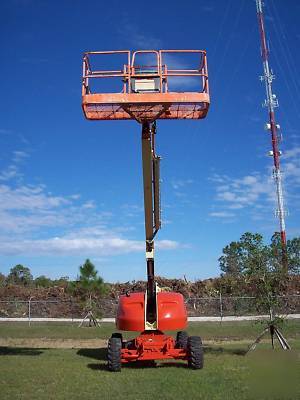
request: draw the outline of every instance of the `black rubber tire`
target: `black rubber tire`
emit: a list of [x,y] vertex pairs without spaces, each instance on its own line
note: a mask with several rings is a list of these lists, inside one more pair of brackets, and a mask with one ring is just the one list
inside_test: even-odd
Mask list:
[[202,343],[201,338],[197,336],[190,336],[188,339],[187,345],[188,367],[192,369],[202,369],[204,365],[204,355]]
[[111,337],[114,338],[118,338],[120,339],[122,344],[122,348],[125,348],[125,343],[124,343],[122,334],[118,332],[114,333],[112,333]]
[[123,337],[121,333],[117,332],[113,333],[112,332],[111,338],[118,338],[122,341],[120,342],[123,342]]
[[176,348],[186,349],[188,340],[188,336],[187,332],[183,331],[178,331],[176,337]]
[[121,370],[121,353],[122,343],[120,338],[118,337],[111,337],[108,342],[107,358],[108,362],[108,369],[113,372],[120,372]]

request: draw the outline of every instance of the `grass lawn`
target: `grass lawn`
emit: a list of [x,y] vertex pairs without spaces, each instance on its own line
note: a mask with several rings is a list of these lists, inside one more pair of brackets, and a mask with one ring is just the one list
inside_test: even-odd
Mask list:
[[[54,323],[33,323],[30,327],[27,323],[21,322],[14,323],[0,323],[0,338],[42,338],[65,339],[92,339],[97,338],[102,339],[106,339],[110,337],[111,333],[116,331],[115,325],[111,323],[102,323],[100,328],[90,327],[86,327],[78,328],[78,324]],[[200,335],[202,339],[211,340],[234,340],[255,339],[262,330],[264,325],[250,321],[242,321],[240,322],[224,322],[221,324],[217,322],[190,322],[187,330],[190,335]],[[283,330],[284,335],[288,338],[298,338],[300,341],[300,320],[288,320],[285,324]],[[136,333],[128,332],[130,333],[123,332],[124,337],[134,337]],[[174,335],[174,332],[169,333]]]
[[[266,399],[279,400],[294,400],[300,398],[300,338],[299,333],[300,321],[290,321],[283,331],[293,348],[289,353],[280,350],[272,351],[269,343],[260,344],[255,351],[245,356],[247,343],[237,341],[249,338],[249,344],[262,327],[248,322],[236,323],[226,323],[221,326],[217,323],[191,323],[189,330],[191,334],[201,334],[204,339],[223,338],[228,338],[230,343],[208,344],[205,348],[205,365],[203,370],[192,371],[187,368],[185,362],[168,362],[158,363],[156,367],[145,367],[134,364],[123,368],[121,373],[111,373],[106,370],[105,349],[42,349],[7,347],[0,347],[0,400],[71,399],[126,399],[130,400],[151,399],[183,399],[262,400]],[[79,328],[70,326],[36,325],[29,328],[23,324],[0,324],[0,336],[9,338],[68,338],[79,339],[109,336],[113,329],[113,325],[103,324],[101,328]]]

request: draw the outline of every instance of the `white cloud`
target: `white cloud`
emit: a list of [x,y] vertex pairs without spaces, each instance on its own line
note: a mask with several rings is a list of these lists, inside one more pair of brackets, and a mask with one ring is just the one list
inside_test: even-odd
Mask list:
[[0,181],[8,181],[12,179],[19,178],[20,178],[24,175],[19,171],[19,164],[25,160],[29,155],[24,151],[14,151],[12,157],[11,164],[7,167],[0,171]]
[[243,177],[240,181],[241,184],[248,185],[250,186],[256,184],[258,182],[258,178],[254,176],[246,175],[248,176]]
[[[238,178],[214,173],[209,179],[214,184],[216,193],[215,200],[218,202],[214,205],[219,209],[215,212],[220,214],[220,218],[224,212],[225,214],[231,210],[241,210],[249,207],[253,208],[252,219],[259,219],[264,211],[270,212],[270,203],[273,203],[275,209],[277,209],[275,183],[271,175],[272,167],[271,163],[267,168],[267,172],[262,174],[255,172]],[[296,146],[283,153],[281,166],[282,170],[283,183],[285,199],[286,203],[289,203],[289,210],[297,206],[296,201],[299,201],[300,173],[300,146]]]
[[95,202],[92,200],[85,202],[82,206],[83,208],[88,209],[92,209],[96,208]]
[[0,181],[7,181],[19,176],[20,176],[20,174],[17,167],[14,165],[9,165],[8,167],[1,171],[0,176]]
[[233,204],[228,205],[228,209],[232,210],[236,210],[244,208],[245,207],[241,204],[237,203],[233,203]]
[[[8,241],[4,239],[0,240],[0,248],[1,254],[9,255],[13,254],[40,255],[88,255],[93,256],[116,255],[144,251],[145,247],[144,241],[140,241],[125,239],[119,236],[110,229],[102,227],[93,227],[75,231],[69,235],[68,234],[39,240],[29,239]],[[179,243],[171,240],[162,240],[157,242],[157,248],[161,250],[172,250],[179,247]]]
[[[171,187],[172,187],[174,191],[174,195],[178,200],[177,205],[180,203],[182,205],[192,204],[191,197],[191,193],[192,185],[194,182],[194,180],[190,178],[187,179],[172,179],[171,182]],[[164,208],[168,208],[168,205],[164,205]]]
[[81,195],[79,194],[74,194],[68,197],[71,199],[76,200],[80,199]]
[[288,186],[288,192],[293,192],[299,188],[300,184],[300,146],[295,146],[288,150],[283,152],[282,159],[283,178]]
[[121,205],[121,208],[123,212],[125,217],[133,218],[138,217],[140,218],[142,213],[143,213],[143,207],[140,206],[135,204],[126,204],[128,203]]
[[[116,225],[117,221],[111,221],[114,214],[109,210],[99,210],[94,200],[82,200],[80,193],[64,196],[56,195],[49,192],[46,186],[41,184],[37,185],[28,184],[16,179],[19,172],[14,174],[12,168],[5,168],[0,174],[0,179],[5,177],[5,183],[0,184],[0,252],[4,255],[85,255],[94,255],[98,256],[123,254],[144,251],[145,247],[144,241],[139,241],[123,236],[125,228],[121,227],[110,228]],[[157,241],[157,247],[163,250],[175,249],[180,246],[177,242],[169,240]],[[20,162],[27,157],[26,152],[16,151],[14,155],[14,162]],[[140,207],[133,205],[124,205],[122,208],[125,212],[129,210],[140,213]],[[110,219],[110,227],[107,226],[107,219]],[[126,234],[128,237],[128,227],[126,227]],[[12,171],[9,175],[8,171]]]
[[[58,196],[54,195],[47,190],[46,186],[41,184],[35,185],[24,183],[24,177],[20,170],[23,161],[29,157],[27,152],[20,150],[15,150],[12,156],[12,164],[0,170],[0,235],[10,235],[26,233],[33,231],[42,231],[47,228],[61,227],[72,225],[83,220],[89,221],[89,215],[95,207],[93,201],[79,202],[80,195],[76,194],[68,196]],[[94,220],[96,220],[102,217],[102,213],[98,213]]]
[[[199,53],[162,53],[162,65],[166,64],[169,70],[194,70],[198,69],[201,63],[201,59],[202,55]],[[202,84],[202,80],[200,76],[189,76],[184,75],[180,76],[168,76],[168,83],[169,91],[187,91],[188,89],[192,91],[198,91]]]
[[213,212],[209,213],[209,216],[219,218],[231,218],[235,216],[235,214],[233,213],[228,212],[224,211],[220,211],[218,212]]
[[17,163],[20,162],[29,157],[29,154],[27,152],[18,150],[19,151],[14,151],[13,154],[13,162]]
[[[156,248],[160,249],[161,250],[169,250],[176,249],[182,246],[178,243],[178,242],[170,240],[158,240],[156,243]],[[181,247],[185,247],[187,246],[183,246]],[[143,245],[144,247],[144,242]]]
[[9,234],[11,236],[15,235],[20,234],[24,235],[26,232],[30,232],[38,230],[42,230],[46,228],[58,227],[66,225],[71,223],[70,218],[62,213],[49,212],[47,213],[39,212],[27,214],[18,214],[11,212],[0,211],[1,228],[0,231],[2,235]]
[[13,188],[7,185],[0,185],[0,210],[22,210],[28,211],[47,210],[62,206],[66,204],[70,204],[70,200],[66,198],[59,196],[51,196],[45,192],[45,187],[42,185],[32,186],[34,185],[24,185]]
[[191,179],[175,179],[173,180],[172,180],[171,184],[174,190],[182,189],[183,188],[188,186],[189,185],[194,183],[195,182]]
[[124,16],[119,33],[122,38],[126,37],[129,43],[135,47],[133,48],[142,49],[159,49],[162,47],[162,43],[161,39],[151,35],[143,33],[138,27],[138,25],[131,22],[127,16]]
[[[137,49],[146,50],[152,49],[157,50],[164,48],[163,41],[159,38],[152,34],[145,34],[138,25],[134,23],[125,15],[121,24],[120,25],[121,27],[118,32],[122,39],[125,37],[132,47]],[[200,63],[200,55],[195,54],[195,59],[191,66],[187,59],[192,55],[185,53],[166,53],[163,57],[162,64],[166,64],[169,69],[190,69],[194,70],[197,69]],[[200,86],[202,83],[202,77],[198,76],[169,76],[168,81],[169,91],[179,90],[180,91],[191,89],[198,91]],[[152,53],[147,53],[149,54],[137,55],[136,60],[141,57],[143,61],[137,61],[137,64],[150,65],[155,65],[156,61],[156,56]],[[214,9],[209,5],[203,7],[203,11],[210,12]]]
[[295,159],[296,157],[300,157],[300,146],[296,146],[284,152],[282,156],[282,159]]
[[268,174],[260,175],[256,173],[239,178],[231,178],[227,176],[214,176],[211,180],[218,183],[215,187],[217,193],[216,198],[217,200],[225,203],[232,209],[240,209],[254,204],[260,200],[265,200],[269,201],[274,199],[274,188],[272,179]]
[[218,189],[217,189],[219,193],[218,194],[217,198],[219,199],[217,200],[231,201],[233,202],[236,201],[236,195],[234,193],[227,191],[221,191]]

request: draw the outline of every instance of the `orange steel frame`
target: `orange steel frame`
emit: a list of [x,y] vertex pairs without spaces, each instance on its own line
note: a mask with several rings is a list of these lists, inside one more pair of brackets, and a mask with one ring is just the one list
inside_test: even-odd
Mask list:
[[142,361],[159,360],[168,359],[187,360],[187,353],[186,349],[176,348],[176,344],[174,338],[159,331],[143,331],[140,335],[136,337],[128,347],[122,348],[121,352],[122,358],[122,363],[126,363],[134,361]]
[[[103,120],[134,119],[140,122],[151,122],[157,119],[197,119],[204,118],[207,114],[210,102],[206,53],[204,50],[141,50],[132,52],[125,50],[120,51],[107,51],[87,52],[83,56],[82,108],[87,119],[96,120]],[[164,61],[164,56],[171,54],[180,55],[186,53],[199,55],[199,67],[194,69],[170,69]],[[125,56],[127,61],[120,70],[92,70],[90,57],[111,56],[116,54]],[[121,93],[92,93],[91,87],[92,79],[119,78],[122,82]],[[200,90],[187,92],[169,91],[168,78],[198,77]],[[156,78],[160,81],[159,92],[141,93],[132,92],[131,85],[132,79],[147,79]],[[146,66],[154,69],[150,72],[143,73],[143,67],[135,65],[136,55],[153,54],[156,58],[156,65]]]

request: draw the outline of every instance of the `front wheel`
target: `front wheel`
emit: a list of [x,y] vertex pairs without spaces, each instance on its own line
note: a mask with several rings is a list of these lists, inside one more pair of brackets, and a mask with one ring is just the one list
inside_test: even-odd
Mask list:
[[204,364],[204,358],[202,342],[200,337],[196,336],[191,336],[188,338],[187,347],[188,363],[188,367],[192,369],[202,369]]
[[183,331],[178,331],[176,337],[176,348],[183,349],[187,348],[188,336],[187,332]]
[[121,353],[122,343],[120,338],[116,337],[111,337],[108,342],[107,358],[108,362],[108,369],[113,372],[117,372],[121,371]]
[[125,343],[123,339],[123,337],[121,333],[117,332],[118,333],[112,333],[111,338],[119,338],[121,340],[122,348],[125,348]]

